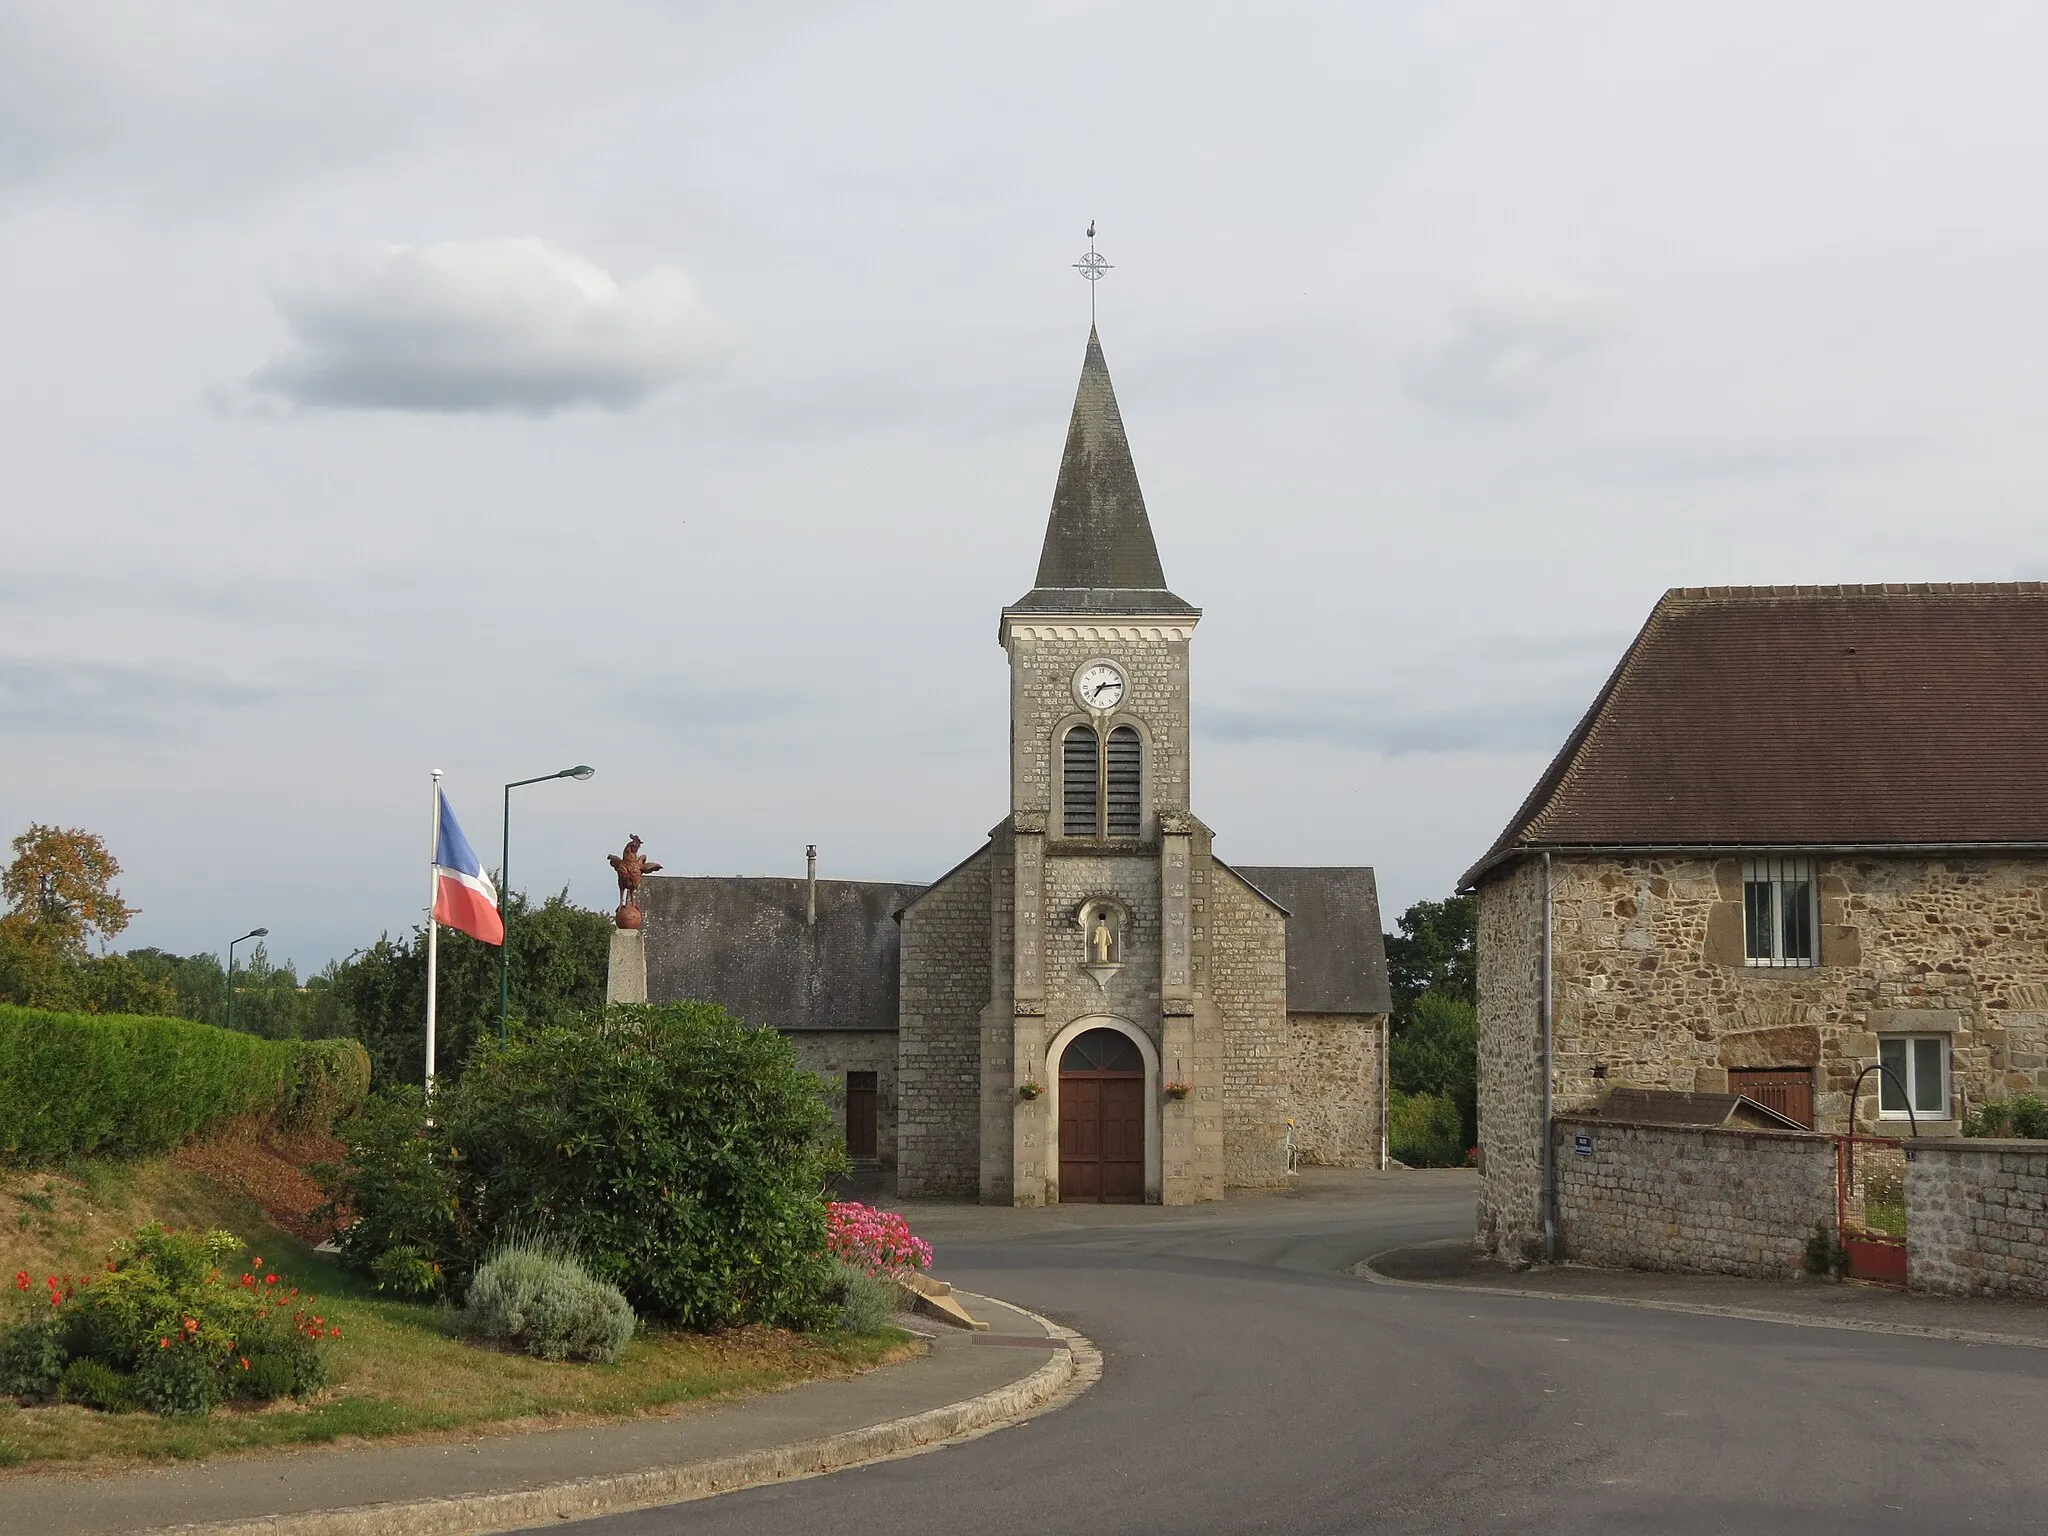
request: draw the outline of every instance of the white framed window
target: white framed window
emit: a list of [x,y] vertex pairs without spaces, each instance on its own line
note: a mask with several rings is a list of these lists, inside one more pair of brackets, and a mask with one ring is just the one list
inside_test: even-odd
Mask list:
[[1880,1080],[1879,1102],[1880,1118],[1907,1120],[1909,1102],[1913,1113],[1922,1118],[1949,1119],[1949,1041],[1946,1035],[1917,1036],[1885,1035],[1879,1037],[1879,1063],[1886,1070],[1877,1074]]
[[1810,967],[1817,964],[1817,882],[1812,860],[1801,858],[1763,858],[1747,861],[1744,871],[1744,915],[1745,955],[1748,965],[1760,967]]

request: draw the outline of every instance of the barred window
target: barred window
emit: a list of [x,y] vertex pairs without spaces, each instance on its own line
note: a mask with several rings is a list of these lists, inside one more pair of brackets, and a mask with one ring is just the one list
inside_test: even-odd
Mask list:
[[1109,837],[1137,838],[1141,830],[1142,747],[1138,733],[1131,726],[1120,726],[1110,732],[1107,744],[1107,825]]
[[1067,732],[1063,744],[1063,824],[1065,837],[1074,838],[1093,838],[1099,835],[1099,795],[1100,777],[1098,757],[1099,740],[1093,727],[1077,726]]
[[1744,870],[1744,899],[1745,956],[1749,965],[1763,967],[1800,967],[1816,965],[1816,880],[1812,860],[1797,858],[1769,858],[1749,861]]

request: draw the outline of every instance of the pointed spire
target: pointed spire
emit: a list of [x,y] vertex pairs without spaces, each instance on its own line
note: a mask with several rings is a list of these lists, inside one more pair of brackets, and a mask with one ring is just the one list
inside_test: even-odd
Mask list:
[[1015,607],[1022,611],[1194,611],[1168,590],[1099,338],[1092,325],[1033,591]]

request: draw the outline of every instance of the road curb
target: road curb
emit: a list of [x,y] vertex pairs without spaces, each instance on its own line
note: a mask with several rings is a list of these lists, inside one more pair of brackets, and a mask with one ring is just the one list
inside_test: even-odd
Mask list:
[[820,1438],[690,1464],[562,1482],[522,1490],[399,1501],[209,1523],[151,1527],[139,1536],[471,1536],[683,1502],[776,1482],[796,1480],[929,1451],[994,1432],[1034,1412],[1061,1408],[1092,1386],[1101,1374],[1101,1353],[1085,1336],[1017,1307],[1063,1344],[1044,1365],[1005,1387],[935,1409]]
[[1979,1344],[2048,1350],[2048,1339],[1976,1330],[1848,1318],[1827,1318],[1762,1309],[1590,1293],[1568,1293],[1517,1287],[1466,1285],[1453,1282],[1409,1280],[1383,1274],[1372,1267],[1379,1258],[1430,1244],[1407,1244],[1369,1256],[1350,1267],[1354,1276],[1382,1286],[1436,1290],[1470,1296],[1489,1295],[1552,1301],[1582,1301],[1640,1309],[1723,1317],[1790,1326],[1885,1334]]

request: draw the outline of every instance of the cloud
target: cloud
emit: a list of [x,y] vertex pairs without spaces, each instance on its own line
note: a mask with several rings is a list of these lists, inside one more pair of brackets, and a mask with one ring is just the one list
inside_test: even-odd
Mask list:
[[1601,343],[1611,327],[1606,306],[1586,295],[1562,288],[1494,292],[1470,296],[1456,309],[1450,334],[1435,346],[1410,358],[1406,378],[1407,387],[1418,400],[1443,413],[1460,417],[1501,418],[1525,414],[1545,402],[1559,388],[1571,365]]
[[1421,705],[1389,695],[1303,691],[1272,697],[1257,704],[1204,709],[1198,723],[1198,733],[1219,741],[1306,740],[1374,751],[1391,756],[1418,753],[1555,750],[1585,707],[1583,701],[1514,699],[1447,706]]
[[716,340],[690,279],[674,268],[657,268],[625,287],[598,265],[530,238],[393,247],[368,260],[326,263],[289,280],[273,295],[298,344],[247,380],[252,391],[302,408],[546,414],[580,405],[623,411],[713,360]]
[[1281,691],[1202,710],[1195,725],[1209,739],[1232,742],[1276,740],[1314,741],[1395,756],[1418,753],[1555,751],[1582,714],[1628,643],[1626,634],[1592,633],[1477,636],[1393,666],[1388,687],[1374,691],[1307,688]]
[[259,705],[278,697],[281,690],[231,681],[224,677],[173,666],[92,664],[52,658],[0,657],[0,727],[10,731],[140,738],[164,735],[198,712]]

